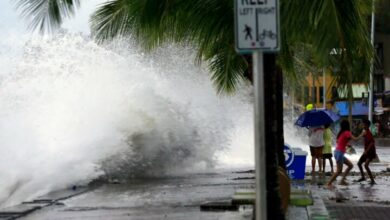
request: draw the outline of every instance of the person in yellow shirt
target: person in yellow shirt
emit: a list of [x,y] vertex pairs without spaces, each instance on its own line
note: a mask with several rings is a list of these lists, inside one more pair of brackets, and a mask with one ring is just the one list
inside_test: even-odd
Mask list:
[[306,105],[306,111],[308,111],[312,110],[314,106],[312,106],[314,105],[310,103]]
[[332,152],[332,133],[329,127],[330,127],[330,124],[326,124],[324,128],[325,128],[323,134],[324,141],[324,145],[322,153],[323,170],[324,174],[325,172],[326,159],[328,159],[330,164],[331,170],[332,175],[334,171],[333,167],[333,163],[332,158],[333,157]]

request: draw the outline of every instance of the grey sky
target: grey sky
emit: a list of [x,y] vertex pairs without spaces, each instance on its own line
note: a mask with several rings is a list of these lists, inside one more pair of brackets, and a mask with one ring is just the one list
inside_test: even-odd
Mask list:
[[[18,0],[0,0],[0,68],[0,76],[7,73],[17,64],[17,57],[21,56],[25,44],[32,35],[32,31],[27,29],[28,24],[18,13],[15,8],[15,2]],[[108,0],[81,0],[81,8],[76,12],[76,16],[73,18],[64,22],[63,27],[70,32],[83,32],[85,35],[90,33],[88,20],[90,15],[97,7],[97,5]]]
[[22,22],[21,19],[19,19],[17,14],[13,6],[10,1],[7,0],[3,1],[5,0],[1,1],[0,2],[0,15],[1,19],[0,20],[0,24],[1,34],[3,34],[11,32],[23,32],[24,27]]
[[[1,31],[0,36],[12,34],[25,34],[31,32],[27,28],[28,24],[24,21],[16,11],[14,5],[15,0],[0,0],[0,27]],[[81,5],[80,9],[76,12],[76,16],[72,19],[66,21],[63,26],[65,28],[72,32],[80,32],[89,33],[89,26],[88,22],[89,16],[98,5],[108,0],[81,0]]]

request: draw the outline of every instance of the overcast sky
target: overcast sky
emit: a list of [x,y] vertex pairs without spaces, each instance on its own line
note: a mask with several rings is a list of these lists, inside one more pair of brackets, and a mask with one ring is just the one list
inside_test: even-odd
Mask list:
[[[22,19],[16,10],[14,4],[16,0],[0,0],[0,72],[0,76],[9,72],[16,64],[18,59],[22,54],[25,43],[32,37],[32,31],[27,29],[28,25],[26,21]],[[63,27],[70,32],[82,32],[89,35],[90,31],[88,21],[91,13],[96,9],[98,5],[108,0],[81,0],[81,8],[76,12],[76,16],[73,18],[64,22]]]
[[[15,9],[14,0],[0,0],[0,36],[12,34],[12,35],[19,34],[27,34],[32,31],[27,30],[27,24],[20,16]],[[81,8],[76,12],[76,16],[72,19],[65,22],[63,26],[65,28],[72,32],[80,32],[89,33],[89,26],[88,22],[89,16],[97,6],[107,0],[81,0]]]

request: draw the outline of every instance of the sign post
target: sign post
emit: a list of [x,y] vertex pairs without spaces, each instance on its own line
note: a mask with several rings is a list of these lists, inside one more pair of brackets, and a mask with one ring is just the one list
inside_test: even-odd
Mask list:
[[280,40],[279,29],[279,7],[278,0],[235,0],[235,26],[236,50],[240,53],[249,53],[254,50],[259,49],[265,52],[274,52],[279,51],[280,46],[279,44]]
[[255,117],[254,127],[255,145],[256,198],[255,210],[256,220],[267,220],[267,201],[266,178],[266,174],[265,135],[265,130],[264,91],[264,75],[263,52],[278,52],[280,47],[279,20],[279,7],[278,0],[235,0],[235,36],[236,50],[240,53],[252,53],[253,65],[253,70],[255,97],[254,111]]
[[265,140],[264,101],[264,96],[263,57],[263,53],[258,50],[252,54],[253,60],[253,75],[254,79],[255,101],[254,105],[255,121],[254,131],[255,143],[255,159],[256,201],[255,206],[256,214],[256,220],[267,220],[267,206],[266,173],[266,169]]

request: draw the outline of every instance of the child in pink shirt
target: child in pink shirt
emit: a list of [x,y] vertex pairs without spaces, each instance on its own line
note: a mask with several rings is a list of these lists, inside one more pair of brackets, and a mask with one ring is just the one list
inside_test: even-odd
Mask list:
[[347,159],[344,155],[346,151],[346,148],[350,140],[357,140],[360,136],[355,138],[352,134],[351,135],[349,122],[345,120],[343,120],[340,124],[340,130],[337,136],[337,143],[336,148],[334,152],[334,156],[337,164],[337,169],[327,184],[328,188],[331,188],[332,186],[333,181],[342,173],[343,164],[346,164],[348,166],[343,175],[342,174],[342,178],[339,183],[341,185],[348,185],[348,184],[345,179],[347,175],[353,167],[353,165],[350,160]]

